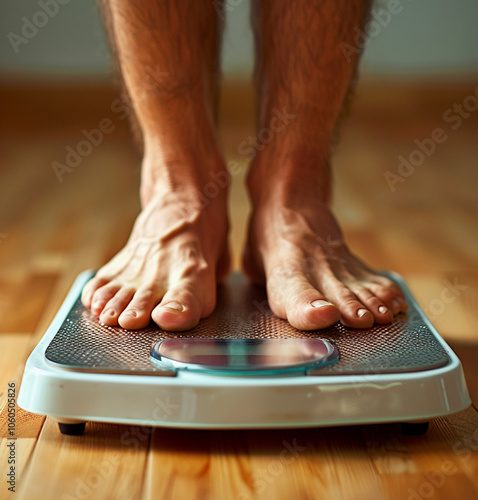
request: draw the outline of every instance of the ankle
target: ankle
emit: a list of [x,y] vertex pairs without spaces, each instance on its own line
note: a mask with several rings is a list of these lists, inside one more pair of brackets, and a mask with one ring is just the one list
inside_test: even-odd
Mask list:
[[182,193],[203,207],[209,206],[214,201],[226,203],[230,177],[223,160],[218,158],[202,162],[183,159],[164,158],[159,160],[144,157],[142,166],[140,193],[141,202],[143,207],[147,205],[153,197],[166,195],[173,192]]
[[258,155],[251,164],[247,178],[247,186],[253,206],[257,206],[262,203],[276,201],[284,205],[289,205],[293,200],[297,201],[300,197],[306,200],[311,197],[326,204],[330,202],[331,188],[331,175],[328,156],[320,152],[302,149],[298,151],[290,152],[279,152],[265,151]]

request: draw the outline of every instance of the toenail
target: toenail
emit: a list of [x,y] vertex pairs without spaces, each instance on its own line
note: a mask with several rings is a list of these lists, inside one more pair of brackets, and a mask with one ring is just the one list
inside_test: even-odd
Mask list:
[[384,306],[383,305],[378,308],[379,313],[384,314],[388,312],[388,309]]
[[359,309],[357,312],[357,316],[360,317],[362,317],[367,314],[368,311],[365,309]]
[[93,303],[92,307],[95,309],[99,309],[103,307],[104,305],[105,304],[101,301],[97,301]]
[[310,305],[315,308],[318,308],[329,305],[334,305],[329,302],[324,300],[319,299],[314,301],[310,304]]
[[392,299],[392,306],[395,308],[399,308],[401,304],[399,300],[397,298],[393,298],[395,299]]
[[167,308],[172,309],[177,311],[182,312],[184,308],[183,307],[182,305],[176,302],[172,302],[165,304],[161,304],[162,306]]
[[104,310],[102,314],[105,315],[114,316],[115,314],[115,310],[113,308],[109,308],[106,310]]
[[133,310],[127,310],[122,314],[123,318],[124,316],[137,317],[138,315],[137,311]]

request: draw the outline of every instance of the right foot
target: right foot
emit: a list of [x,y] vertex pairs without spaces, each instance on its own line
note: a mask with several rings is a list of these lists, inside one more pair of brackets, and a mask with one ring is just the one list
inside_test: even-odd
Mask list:
[[[81,302],[104,324],[129,329],[138,329],[146,327],[152,319],[162,329],[176,331],[190,329],[197,325],[200,319],[209,315],[215,307],[217,282],[229,272],[229,258],[227,244],[226,188],[216,185],[214,192],[218,195],[208,197],[205,193],[205,185],[211,181],[211,175],[202,177],[202,182],[197,181],[198,176],[193,176],[190,185],[173,188],[167,185],[162,186],[156,181],[154,192],[142,192],[143,209],[137,218],[127,245],[84,286]],[[225,179],[227,174],[224,169],[215,169],[216,175]],[[181,174],[188,178],[186,169]]]
[[216,10],[211,2],[196,2],[111,0],[104,2],[111,34],[116,47],[126,93],[131,101],[130,111],[141,134],[144,156],[142,168],[141,195],[143,210],[138,217],[127,245],[87,283],[82,296],[83,304],[105,324],[130,329],[146,327],[152,320],[165,330],[182,330],[194,327],[202,317],[209,315],[215,306],[217,281],[228,271],[226,198],[228,179],[218,141],[216,121],[217,88],[219,79],[218,50],[221,29]]

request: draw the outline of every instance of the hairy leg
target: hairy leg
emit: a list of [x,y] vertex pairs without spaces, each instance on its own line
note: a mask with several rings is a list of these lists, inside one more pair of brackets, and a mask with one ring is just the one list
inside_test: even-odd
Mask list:
[[218,77],[218,46],[220,39],[220,28],[213,3],[207,0],[105,0],[104,12],[115,47],[124,85],[140,130],[143,148],[140,192],[142,207],[126,246],[84,287],[82,301],[103,323],[133,329],[145,327],[152,319],[163,329],[179,330],[194,327],[201,318],[211,313],[215,305],[216,282],[228,271],[229,259],[227,245],[228,224],[226,210],[228,176],[218,144],[215,123]]
[[368,0],[295,0],[256,0],[253,20],[256,36],[256,82],[258,105],[258,131],[268,131],[272,139],[261,145],[252,161],[248,179],[248,185],[253,207],[244,259],[245,270],[254,281],[266,281],[269,300],[272,310],[298,328],[313,329],[326,327],[340,319],[347,326],[365,328],[373,324],[390,322],[394,315],[406,307],[401,291],[394,283],[376,273],[352,254],[344,242],[340,228],[328,207],[331,189],[330,154],[336,127],[355,74],[357,61],[344,58],[340,43],[353,45],[354,27],[361,27],[368,11]]

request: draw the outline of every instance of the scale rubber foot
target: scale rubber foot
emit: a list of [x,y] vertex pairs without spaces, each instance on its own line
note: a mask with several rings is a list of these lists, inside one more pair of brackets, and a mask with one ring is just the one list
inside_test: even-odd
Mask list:
[[76,423],[63,423],[59,422],[58,425],[59,425],[59,429],[62,434],[69,435],[74,435],[78,436],[83,434],[85,430],[86,422]]
[[406,435],[422,435],[426,434],[429,426],[429,422],[422,422],[418,423],[412,422],[402,422],[401,425],[402,433]]

